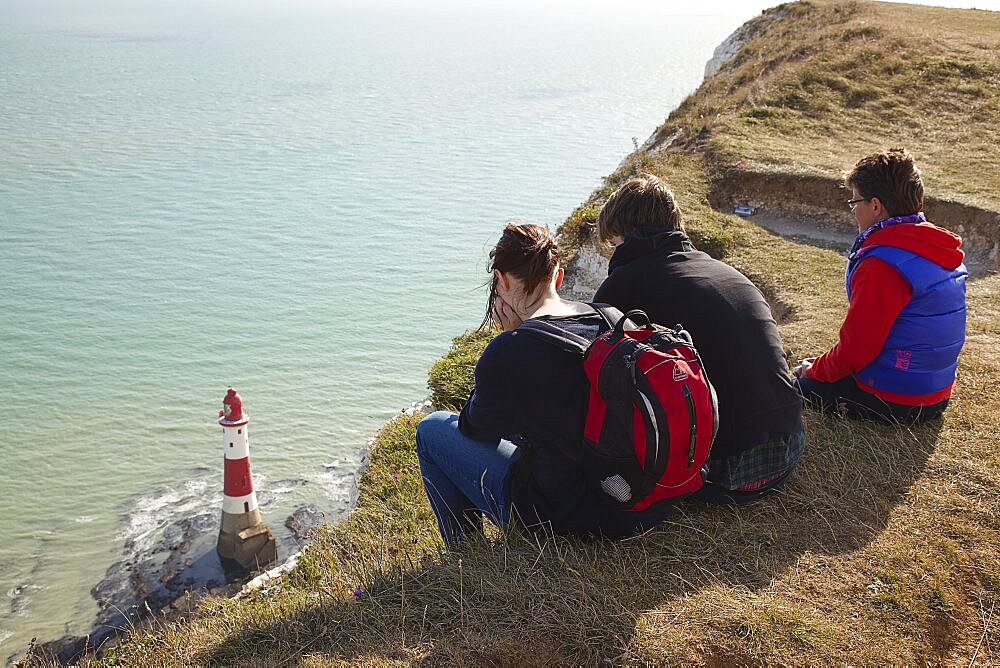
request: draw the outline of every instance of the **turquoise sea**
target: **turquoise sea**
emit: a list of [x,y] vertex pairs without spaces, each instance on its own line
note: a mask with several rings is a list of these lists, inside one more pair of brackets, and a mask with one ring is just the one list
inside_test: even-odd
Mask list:
[[650,3],[634,13],[616,8],[389,6],[351,9],[314,3],[237,5],[148,1],[103,4],[6,2],[0,5],[0,646],[0,658],[23,650],[32,635],[42,640],[90,631],[98,606],[90,589],[146,552],[187,516],[216,517],[221,507],[221,431],[215,421],[228,385],[239,389],[251,419],[253,468],[263,513],[287,553],[296,546],[283,521],[307,503],[334,519],[348,504],[361,449],[383,421],[426,394],[425,372],[456,335],[480,322],[487,251],[506,220],[519,219],[557,226],[699,81],[716,44],[768,3]]

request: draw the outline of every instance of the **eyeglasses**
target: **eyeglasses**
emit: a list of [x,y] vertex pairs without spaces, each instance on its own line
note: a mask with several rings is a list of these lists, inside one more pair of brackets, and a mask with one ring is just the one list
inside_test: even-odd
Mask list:
[[872,198],[859,198],[857,199],[853,199],[846,202],[849,208],[853,211],[857,204],[863,201],[868,201]]

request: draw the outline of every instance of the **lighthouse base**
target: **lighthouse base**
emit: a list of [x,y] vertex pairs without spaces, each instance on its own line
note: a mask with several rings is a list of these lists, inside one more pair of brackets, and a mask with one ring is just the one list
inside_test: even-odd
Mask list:
[[277,560],[277,547],[276,542],[270,530],[262,520],[259,511],[255,509],[249,512],[237,514],[223,512],[221,526],[217,544],[217,553],[224,559],[234,561],[246,570],[254,570],[266,567]]

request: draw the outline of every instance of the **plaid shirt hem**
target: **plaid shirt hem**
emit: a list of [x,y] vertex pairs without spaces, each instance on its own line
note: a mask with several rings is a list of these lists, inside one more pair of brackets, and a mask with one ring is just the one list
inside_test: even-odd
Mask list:
[[746,487],[753,488],[756,483],[773,479],[791,470],[800,458],[805,446],[805,432],[801,430],[792,434],[785,434],[765,443],[726,458],[709,458],[707,481],[729,490],[735,490]]

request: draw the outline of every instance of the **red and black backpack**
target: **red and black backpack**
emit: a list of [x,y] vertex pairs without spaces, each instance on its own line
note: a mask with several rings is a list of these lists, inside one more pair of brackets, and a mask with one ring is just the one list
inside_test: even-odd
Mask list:
[[592,342],[549,321],[529,319],[518,329],[582,357],[584,371],[590,385],[582,442],[578,459],[593,485],[605,493],[609,502],[623,510],[644,511],[656,502],[693,493],[703,486],[707,458],[718,427],[717,398],[689,334],[679,325],[672,330],[651,323],[644,311],[634,310],[624,314],[609,305],[592,304],[611,328]]

